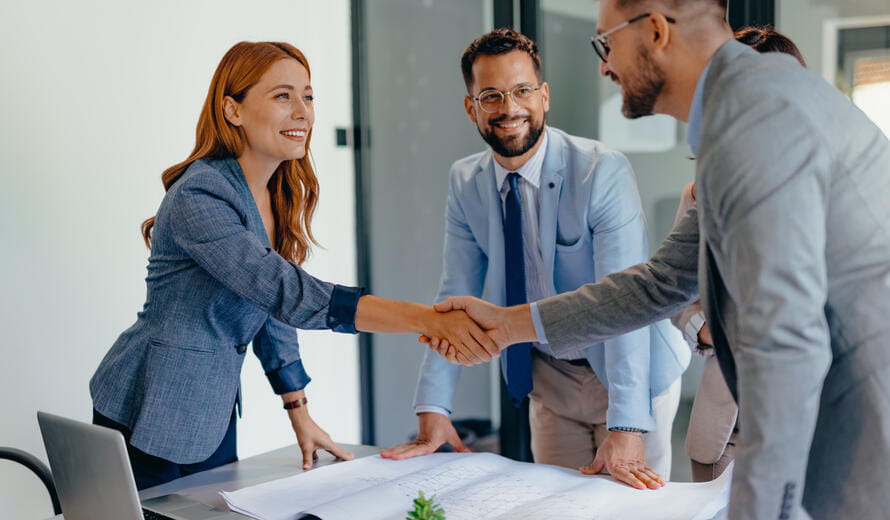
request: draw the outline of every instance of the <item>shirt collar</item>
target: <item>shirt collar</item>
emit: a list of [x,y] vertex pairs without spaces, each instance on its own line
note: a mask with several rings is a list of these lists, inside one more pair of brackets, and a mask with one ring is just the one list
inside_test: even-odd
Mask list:
[[[541,142],[538,150],[519,168],[515,171],[524,179],[536,188],[539,188],[541,174],[543,162],[546,152],[548,138],[546,125],[540,137]],[[494,165],[496,180],[496,185],[500,191],[503,188],[507,175],[515,170],[507,170],[492,158]]]
[[698,154],[698,149],[700,138],[701,121],[703,108],[703,97],[704,83],[713,59],[711,58],[701,74],[696,87],[690,111],[687,132],[687,141],[694,156]]

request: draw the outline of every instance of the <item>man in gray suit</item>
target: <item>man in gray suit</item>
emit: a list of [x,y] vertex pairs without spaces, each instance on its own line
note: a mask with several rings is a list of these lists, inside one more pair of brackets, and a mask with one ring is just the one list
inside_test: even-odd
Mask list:
[[[696,178],[698,213],[690,209],[649,263],[639,265],[572,292],[527,305],[501,309],[467,297],[444,302],[439,308],[464,307],[504,345],[522,341],[548,342],[555,352],[618,334],[675,313],[695,299],[699,288],[721,368],[738,403],[741,432],[729,511],[732,519],[849,518],[882,518],[890,508],[890,496],[878,479],[890,463],[890,203],[890,142],[872,122],[835,89],[801,67],[792,57],[775,54],[760,55],[732,39],[723,0],[602,0],[595,45],[604,62],[600,70],[621,85],[627,118],[663,112],[689,123],[689,143],[698,157]],[[702,233],[698,269],[692,256]]]
[[[714,355],[713,344],[700,300],[672,318],[672,322],[680,329],[692,349],[704,357],[705,365],[696,391],[686,436],[685,447],[691,463],[693,480],[697,482],[709,481],[718,477],[734,460],[738,429],[736,419],[738,408],[721,372],[717,359]],[[735,31],[734,38],[762,53],[771,52],[781,52],[794,56],[802,66],[807,67],[804,58],[795,43],[770,26],[747,26]],[[683,190],[674,225],[695,205],[695,191],[694,182],[690,182]]]

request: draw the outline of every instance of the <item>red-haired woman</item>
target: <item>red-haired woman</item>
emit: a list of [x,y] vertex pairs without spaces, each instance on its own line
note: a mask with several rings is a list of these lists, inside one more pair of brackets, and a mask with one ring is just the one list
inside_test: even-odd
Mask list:
[[195,149],[187,159],[163,172],[162,180],[167,191],[156,216],[143,222],[143,236],[151,251],[148,266],[146,302],[134,325],[122,333],[105,357],[90,382],[95,422],[123,432],[139,490],[235,460],[235,410],[239,395],[241,365],[250,342],[275,392],[281,395],[303,454],[303,468],[310,467],[318,449],[324,449],[341,458],[351,459],[309,416],[303,388],[310,380],[301,363],[295,328],[420,334],[449,338],[466,349],[456,361],[471,364],[489,359],[498,350],[484,332],[464,314],[443,315],[424,305],[387,300],[368,295],[358,288],[335,285],[310,276],[300,267],[314,241],[309,224],[318,199],[318,182],[307,155],[315,115],[308,62],[300,51],[286,43],[239,42],[225,54],[214,75],[198,122]]

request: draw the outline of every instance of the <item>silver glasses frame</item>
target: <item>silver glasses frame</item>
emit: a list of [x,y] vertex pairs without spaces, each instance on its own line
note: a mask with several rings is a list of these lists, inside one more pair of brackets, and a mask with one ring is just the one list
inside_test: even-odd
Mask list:
[[[514,91],[520,88],[530,88],[535,92],[540,92],[541,86],[534,87],[529,83],[521,83],[508,90],[503,91],[491,88],[481,91],[478,96],[472,98],[483,112],[490,113],[494,113],[501,109],[506,100],[506,96],[509,95],[515,105],[526,106],[522,103],[520,103],[514,95]],[[488,110],[484,108],[480,99],[485,94],[489,94],[492,93],[499,93],[501,100],[497,107],[493,110]]]

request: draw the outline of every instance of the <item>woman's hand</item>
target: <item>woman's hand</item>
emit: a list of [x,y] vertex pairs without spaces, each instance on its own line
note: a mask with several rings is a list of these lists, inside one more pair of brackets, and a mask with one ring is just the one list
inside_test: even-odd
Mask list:
[[489,361],[494,357],[499,356],[500,350],[497,345],[481,327],[462,310],[454,310],[450,312],[440,312],[430,309],[421,320],[421,333],[425,336],[431,338],[441,338],[453,347],[449,353],[445,356],[450,362],[465,365],[472,365]]
[[[327,451],[339,459],[344,460],[350,460],[354,459],[354,454],[344,450],[331,440],[330,436],[313,421],[308,412],[307,406],[304,404],[298,408],[289,409],[288,413],[302,453],[302,470],[310,470],[314,462],[318,460],[317,450],[322,449]],[[281,395],[285,403],[300,400],[305,396],[304,390]]]
[[397,334],[408,333],[415,333],[429,337],[439,338],[451,345],[453,351],[448,358],[450,362],[471,365],[488,361],[499,352],[498,346],[465,312],[447,313],[441,310],[437,312],[430,306],[412,302],[404,302],[382,298],[366,294],[359,299],[355,320],[355,328],[359,331]]
[[[516,343],[538,341],[537,334],[534,327],[529,305],[522,305],[505,308],[500,307],[483,300],[473,297],[464,296],[460,297],[451,297],[435,305],[435,311],[451,313],[457,311],[463,311],[477,324],[482,328],[491,340],[495,342],[499,352],[511,345]],[[446,337],[424,335],[419,338],[420,342],[429,344],[429,348],[453,363],[457,350]]]

